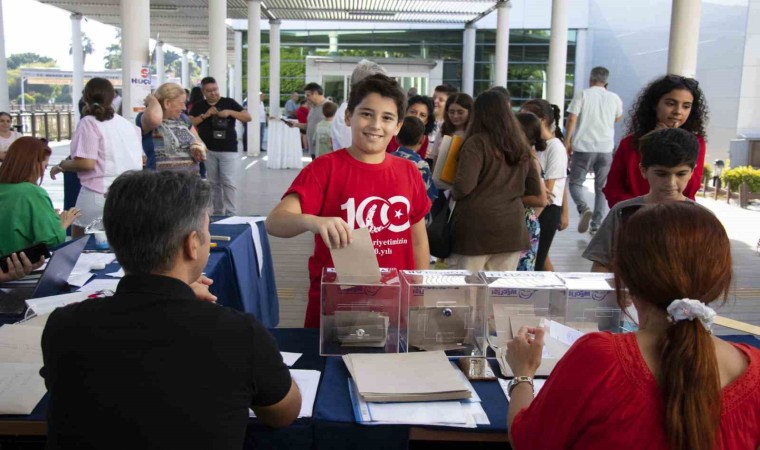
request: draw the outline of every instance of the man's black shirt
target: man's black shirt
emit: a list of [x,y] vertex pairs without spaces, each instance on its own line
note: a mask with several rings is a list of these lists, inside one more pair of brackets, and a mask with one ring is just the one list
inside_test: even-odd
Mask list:
[[[232,117],[226,117],[226,129],[224,129],[224,139],[214,138],[213,116],[207,118],[200,123],[197,127],[199,135],[209,149],[213,151],[237,152],[237,138],[235,129],[236,119]],[[232,110],[238,112],[243,111],[243,107],[233,99],[225,97],[221,97],[219,101],[214,105],[218,111],[227,110]],[[199,117],[211,108],[208,101],[204,100],[195,104],[189,114],[190,116]]]

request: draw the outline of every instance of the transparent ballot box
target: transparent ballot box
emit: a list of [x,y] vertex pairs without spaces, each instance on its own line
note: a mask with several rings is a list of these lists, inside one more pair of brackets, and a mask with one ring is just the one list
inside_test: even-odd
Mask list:
[[478,344],[483,341],[484,325],[483,309],[485,305],[485,282],[479,274],[466,271],[444,270],[429,270],[425,271],[401,271],[402,297],[401,324],[401,351],[413,352],[442,350],[451,356],[466,356],[481,355],[483,348]]
[[614,284],[614,276],[609,273],[596,273],[575,272],[557,274],[563,281],[567,290],[567,298],[565,315],[565,324],[582,332],[590,332],[603,331],[620,332],[625,331],[623,326],[624,314],[618,305]]
[[522,326],[535,327],[539,326],[541,319],[549,319],[564,323],[566,292],[563,281],[552,272],[497,272],[487,271],[481,273],[488,285],[486,310],[487,326],[486,336],[490,347],[497,348],[505,346],[513,337]]
[[399,344],[400,290],[399,275],[397,269],[380,269],[379,277],[339,277],[334,268],[325,268],[322,273],[321,292],[320,355],[340,355],[352,353],[399,353]]

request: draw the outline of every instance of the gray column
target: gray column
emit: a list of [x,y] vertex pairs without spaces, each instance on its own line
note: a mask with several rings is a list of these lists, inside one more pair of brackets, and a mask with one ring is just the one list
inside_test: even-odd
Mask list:
[[187,89],[189,89],[193,86],[190,80],[189,69],[189,64],[188,51],[183,49],[182,53],[181,68],[181,72],[182,86]]
[[509,15],[511,7],[509,0],[501,1],[497,4],[497,27],[496,40],[495,63],[495,74],[494,85],[507,87],[508,69],[509,35]]
[[248,0],[248,41],[247,64],[247,81],[249,105],[248,110],[252,119],[248,124],[247,147],[249,156],[258,156],[260,152],[260,136],[259,109],[257,103],[261,89],[260,77],[261,71],[261,0]]
[[329,42],[328,53],[330,55],[337,55],[338,53],[338,33],[336,32],[330,32],[328,35]]
[[220,95],[224,96],[228,96],[227,89],[227,45],[226,10],[227,2],[224,0],[212,0],[208,2],[209,20],[208,32],[209,34],[209,45],[210,75],[216,79],[220,91]]
[[132,99],[131,87],[132,77],[132,65],[137,70],[143,65],[148,65],[149,49],[150,19],[150,0],[121,0],[120,4],[122,39],[122,78],[123,82],[122,105],[123,116],[133,121],[137,114],[132,108],[143,103],[141,98]]
[[165,76],[164,51],[164,42],[158,41],[155,48],[156,58],[156,65],[157,83],[159,86],[165,83]]
[[2,7],[2,1],[0,1],[0,41],[3,41],[0,44],[0,74],[3,74],[0,77],[0,111],[10,112],[10,105],[9,92],[7,80],[7,63],[5,51],[5,43],[6,41],[4,33],[4,27]]
[[270,20],[270,44],[269,48],[270,52],[270,83],[269,98],[270,100],[269,115],[273,117],[280,117],[280,30],[281,20]]
[[568,32],[567,25],[567,0],[552,0],[552,7],[551,32],[550,40],[548,74],[547,99],[550,103],[555,104],[560,107],[561,114],[564,114],[565,85],[566,81],[567,49]]
[[208,66],[208,57],[206,56],[202,56],[201,59],[201,76],[202,78],[207,77],[209,73]]
[[476,29],[474,23],[467,23],[464,30],[463,37],[463,55],[462,78],[462,91],[474,97],[474,73],[475,57]]
[[702,0],[673,0],[672,8],[667,70],[669,74],[674,74],[692,78],[696,76],[701,8]]
[[234,99],[242,104],[243,100],[242,77],[242,31],[235,31],[234,36],[235,53],[234,76]]
[[82,15],[78,14],[71,14],[72,34],[71,40],[72,46],[72,53],[73,65],[71,90],[74,115],[74,124],[79,123],[80,115],[78,104],[82,96],[84,74],[83,65],[83,54],[81,30],[81,23]]

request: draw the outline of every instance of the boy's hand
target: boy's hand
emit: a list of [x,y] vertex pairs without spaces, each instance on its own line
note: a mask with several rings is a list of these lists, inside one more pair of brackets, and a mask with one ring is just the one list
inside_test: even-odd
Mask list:
[[333,249],[346,247],[351,241],[351,229],[347,223],[341,218],[337,217],[322,217],[314,216],[309,223],[309,229],[312,233],[320,235],[323,241],[329,248]]

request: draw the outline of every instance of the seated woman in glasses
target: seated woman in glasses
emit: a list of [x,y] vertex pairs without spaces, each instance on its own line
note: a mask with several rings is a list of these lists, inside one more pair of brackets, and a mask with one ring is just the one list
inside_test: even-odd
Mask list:
[[63,243],[65,239],[65,231],[81,213],[75,208],[59,213],[54,209],[48,193],[40,186],[52,151],[47,143],[32,137],[21,137],[10,145],[4,162],[0,167],[0,232],[0,255],[8,255],[38,243],[43,243],[51,247]]
[[733,277],[729,238],[719,220],[707,210],[682,201],[644,206],[631,215],[620,232],[614,255],[614,269],[619,305],[624,305],[626,295],[632,299],[640,317],[639,331],[625,334],[589,333],[578,340],[558,363],[537,397],[533,398],[532,377],[540,363],[545,332],[543,328],[521,328],[513,341],[509,343],[506,359],[519,381],[512,383],[507,421],[513,447],[517,450],[542,449],[641,449],[700,450],[757,449],[760,445],[760,349],[744,344],[733,344],[710,334],[715,312],[708,306],[720,298],[724,303]]
[[646,134],[656,129],[665,128],[680,128],[696,135],[700,145],[699,155],[692,176],[682,194],[693,200],[701,184],[705,154],[706,127],[708,118],[706,100],[696,80],[673,75],[668,75],[653,81],[641,91],[636,102],[631,109],[627,124],[629,135],[622,139],[614,155],[606,185],[603,190],[610,208],[621,201],[648,194],[649,188],[647,180],[640,175],[639,164],[641,159],[639,149],[639,140]]
[[642,137],[639,142],[640,158],[639,176],[647,182],[648,194],[622,201],[616,204],[605,218],[597,233],[593,237],[582,256],[593,263],[591,270],[595,272],[612,272],[612,262],[613,240],[625,216],[642,205],[666,203],[676,201],[686,201],[698,205],[684,195],[693,175],[700,152],[700,142],[694,134],[679,128],[665,128],[653,131]]

